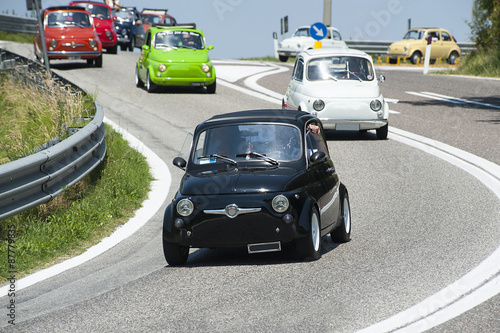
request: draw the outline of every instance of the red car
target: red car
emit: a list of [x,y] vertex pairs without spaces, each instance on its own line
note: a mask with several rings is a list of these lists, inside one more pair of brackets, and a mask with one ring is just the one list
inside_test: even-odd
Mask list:
[[[95,63],[95,67],[102,67],[102,45],[93,24],[93,19],[90,15],[90,13],[81,7],[67,6],[62,6],[58,7],[48,7],[41,12],[43,29],[48,59],[51,59],[86,60],[89,65]],[[40,31],[36,36],[34,42],[34,51],[36,59],[42,62],[44,58]]]
[[90,13],[94,20],[95,27],[103,48],[105,48],[108,53],[117,54],[117,33],[115,29],[114,20],[115,18],[113,17],[111,8],[107,5],[101,2],[89,1],[72,1],[69,6],[77,6],[85,8]]
[[144,8],[141,13],[144,29],[146,31],[153,25],[166,25],[171,26],[176,25],[176,19],[173,17],[167,14],[167,10],[159,9],[154,9]]

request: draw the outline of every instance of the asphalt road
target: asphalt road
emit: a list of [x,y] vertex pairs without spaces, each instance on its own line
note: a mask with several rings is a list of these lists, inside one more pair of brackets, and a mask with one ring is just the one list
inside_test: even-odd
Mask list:
[[[103,68],[90,68],[82,63],[53,63],[54,70],[97,96],[107,117],[138,138],[168,164],[172,177],[171,187],[164,189],[168,199],[138,232],[91,261],[19,291],[16,296],[16,327],[9,326],[5,314],[0,322],[0,331],[61,332],[122,332],[155,331],[180,332],[282,332],[353,332],[369,327],[375,332],[383,331],[372,326],[417,304],[443,290],[458,293],[456,282],[475,269],[500,247],[500,200],[484,184],[457,165],[401,141],[393,130],[388,140],[378,141],[373,133],[360,135],[347,132],[329,132],[329,147],[340,176],[350,191],[353,222],[352,241],[339,245],[324,237],[322,258],[315,262],[299,263],[289,251],[249,256],[244,249],[193,250],[185,267],[172,268],[166,265],[161,251],[161,224],[163,211],[178,185],[182,172],[170,164],[183,143],[186,133],[211,115],[236,110],[279,107],[270,94],[264,99],[248,94],[246,78],[265,69],[261,64],[237,64],[219,62],[216,67],[221,79],[215,95],[188,89],[170,89],[151,94],[135,86],[133,68],[139,54],[121,51],[116,55],[104,55]],[[384,97],[399,101],[391,106],[390,125],[458,148],[500,165],[500,81],[472,79],[381,69],[387,80],[383,85]],[[499,306],[500,296],[496,295],[480,305],[430,330],[434,332],[500,332]],[[290,70],[261,78],[256,83],[279,94],[284,94],[290,75]],[[430,92],[474,102],[436,100],[421,92]],[[419,323],[417,327],[405,326],[402,331],[422,331],[432,326],[430,318]],[[17,52],[28,55],[32,47],[12,45]],[[1,297],[0,304],[6,304],[7,298]],[[490,280],[498,279],[498,271]]]

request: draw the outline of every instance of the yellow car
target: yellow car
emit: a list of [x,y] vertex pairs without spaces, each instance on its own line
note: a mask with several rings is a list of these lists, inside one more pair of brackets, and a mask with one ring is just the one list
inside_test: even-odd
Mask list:
[[425,56],[426,47],[428,43],[428,38],[431,38],[431,52],[430,59],[433,60],[440,58],[447,59],[449,64],[455,64],[461,53],[460,47],[457,44],[455,39],[447,30],[438,28],[419,28],[409,30],[401,41],[395,42],[390,45],[388,51],[388,58],[390,63],[396,63],[398,57],[403,57],[410,58],[412,64],[422,63]]

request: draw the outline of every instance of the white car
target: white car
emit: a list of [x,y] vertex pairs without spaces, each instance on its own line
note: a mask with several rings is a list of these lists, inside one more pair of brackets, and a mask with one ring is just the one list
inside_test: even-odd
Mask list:
[[[299,52],[310,49],[314,49],[315,40],[310,35],[310,26],[300,26],[291,37],[285,39],[279,43],[277,51],[280,61],[285,62],[287,61],[289,57],[296,57]],[[339,30],[333,27],[327,27],[327,36],[321,40],[322,48],[328,48],[337,47],[346,48],[347,44],[343,41]]]
[[325,129],[366,131],[367,130],[376,130],[377,139],[386,139],[388,134],[388,127],[389,107],[383,96],[378,84],[386,79],[383,75],[377,78],[371,57],[363,51],[348,49],[317,49],[304,51],[299,54],[296,59],[291,79],[282,102],[284,109],[299,110],[308,112],[320,119]]

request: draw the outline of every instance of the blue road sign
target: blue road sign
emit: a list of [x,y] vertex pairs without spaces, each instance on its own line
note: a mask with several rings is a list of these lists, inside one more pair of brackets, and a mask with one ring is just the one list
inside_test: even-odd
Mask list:
[[314,39],[318,41],[321,40],[326,37],[327,33],[327,29],[326,25],[321,22],[317,22],[313,24],[310,29],[310,36]]

